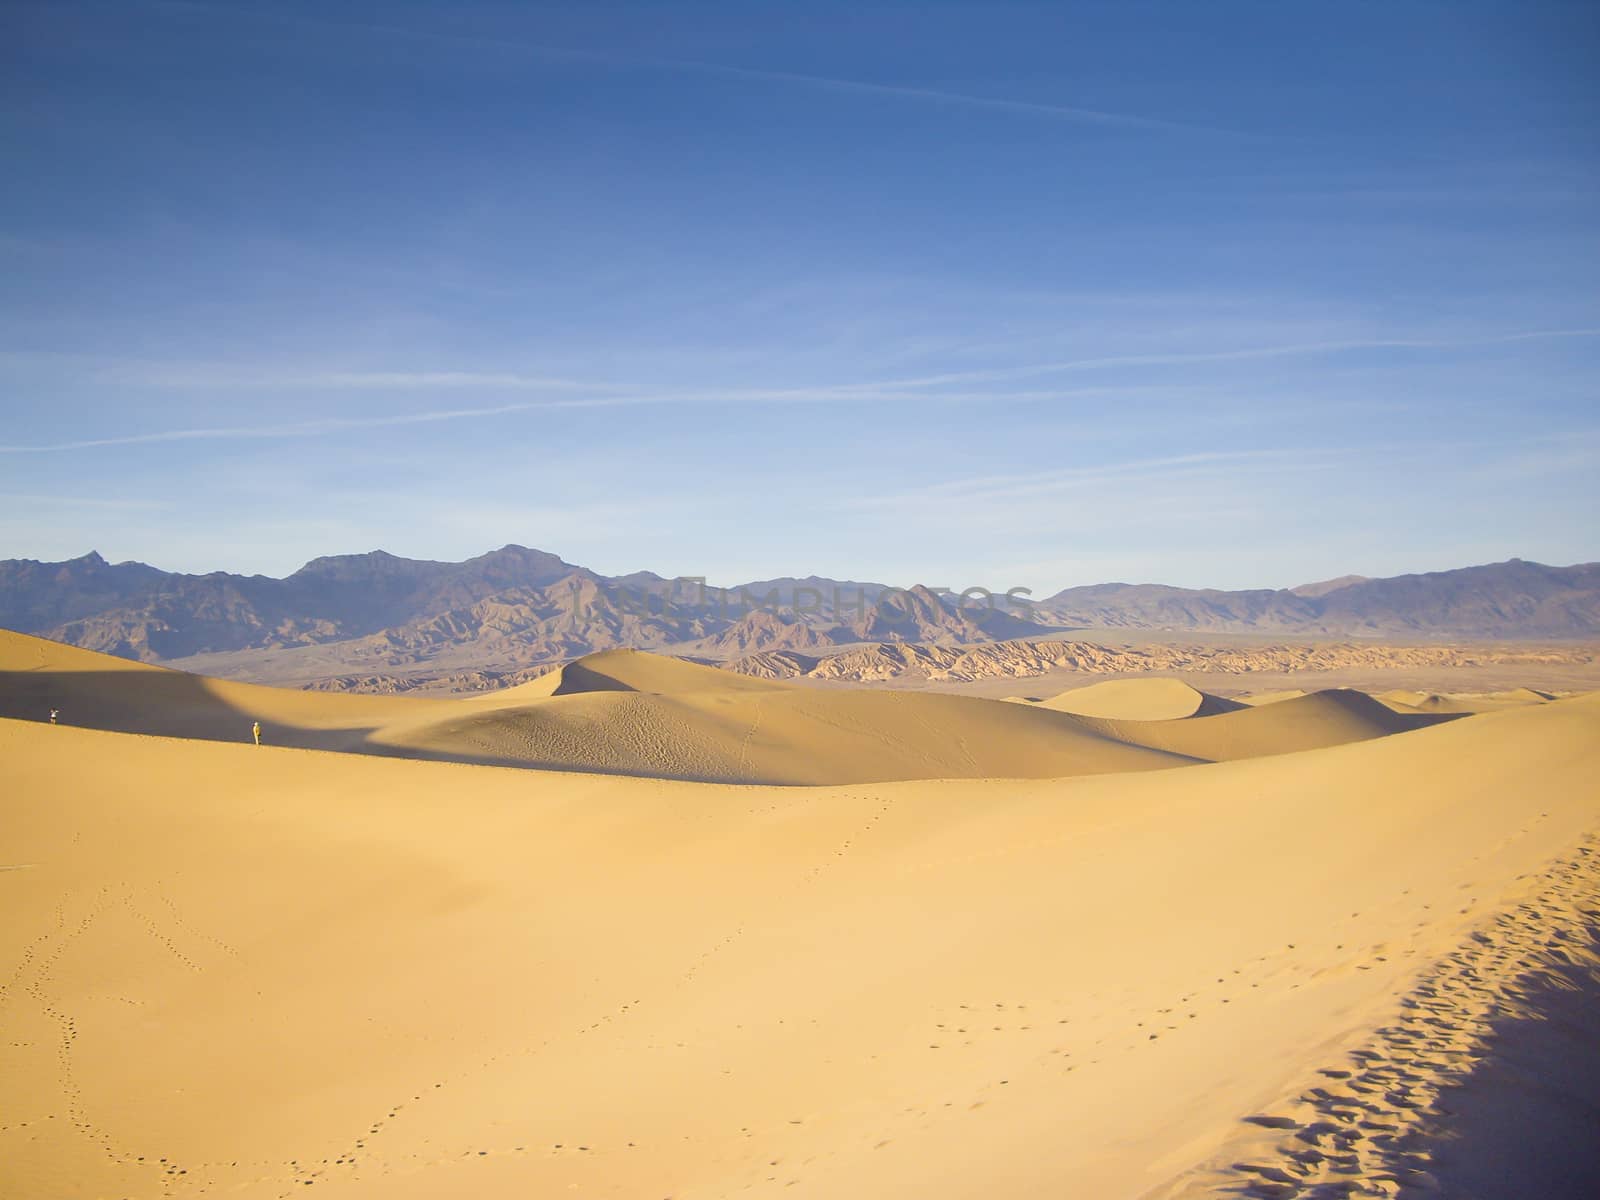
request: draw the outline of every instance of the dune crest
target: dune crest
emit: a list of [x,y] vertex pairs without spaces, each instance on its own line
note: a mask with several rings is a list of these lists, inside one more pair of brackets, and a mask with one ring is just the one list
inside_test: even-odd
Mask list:
[[1081,716],[1128,720],[1169,720],[1227,712],[1243,707],[1240,703],[1200,691],[1178,679],[1161,677],[1112,680],[1069,690],[1039,702],[1040,706]]
[[562,682],[553,690],[555,695],[597,691],[630,691],[660,695],[672,695],[712,691],[720,692],[765,693],[791,690],[789,685],[747,676],[733,676],[717,668],[663,655],[628,649],[617,649],[588,655],[558,669]]

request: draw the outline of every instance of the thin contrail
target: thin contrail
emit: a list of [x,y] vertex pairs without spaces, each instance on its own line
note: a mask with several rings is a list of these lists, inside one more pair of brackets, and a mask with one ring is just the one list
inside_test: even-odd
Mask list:
[[[120,446],[187,441],[219,440],[278,439],[316,436],[357,429],[415,424],[504,415],[536,409],[571,406],[560,401],[522,403],[467,409],[443,410],[362,418],[327,418],[304,422],[270,426],[207,427],[171,430],[35,445],[0,445],[0,454],[40,453]],[[586,403],[574,400],[573,405]]]
[[516,50],[543,57],[616,66],[737,78],[829,90],[853,92],[1128,129],[1232,135],[1230,130],[1090,108],[985,96],[947,90],[659,56],[587,50],[524,41],[520,39],[420,29],[384,23],[334,21],[300,14],[223,10],[197,0],[162,0],[160,6],[223,15],[313,26],[350,32],[366,32],[413,39]]
[[[1247,360],[1317,354],[1330,354],[1369,349],[1459,349],[1527,341],[1593,337],[1600,336],[1600,328],[1531,331],[1460,339],[1358,339],[1224,350],[1105,356],[902,379],[858,386],[879,389],[935,387],[953,383],[993,382],[1048,374],[1129,366],[1147,366]],[[841,392],[857,385],[841,385]]]
[[1190,124],[1094,109],[983,96],[940,89],[887,84],[794,72],[739,67],[688,60],[664,59],[640,59],[640,63],[670,69],[795,84],[831,90],[857,92],[1067,120],[1082,123],[1152,130],[1217,133],[1225,131]]
[[[273,440],[320,436],[361,429],[432,423],[552,410],[684,404],[819,403],[859,402],[876,398],[894,402],[913,398],[902,392],[871,393],[853,390],[846,394],[823,389],[801,391],[733,392],[690,391],[652,394],[622,392],[612,395],[509,403],[500,405],[351,418],[327,418],[269,426],[227,426],[178,429],[42,444],[0,444],[0,454],[48,453],[122,446],[208,440]],[[1027,394],[1029,400],[1085,395],[1098,397],[1121,389],[1086,388]],[[954,396],[945,393],[927,398],[937,401],[991,398],[986,393]]]

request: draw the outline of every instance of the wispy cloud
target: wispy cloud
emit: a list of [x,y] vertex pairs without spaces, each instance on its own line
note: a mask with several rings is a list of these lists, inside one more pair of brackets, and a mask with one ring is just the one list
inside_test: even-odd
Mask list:
[[492,389],[501,391],[588,392],[619,390],[617,385],[535,375],[511,371],[448,371],[352,370],[294,371],[199,364],[144,364],[113,367],[103,373],[109,381],[164,387],[207,388],[292,388],[334,390],[447,390]]
[[517,370],[300,369],[203,360],[170,361],[100,356],[90,354],[10,351],[0,350],[0,366],[68,370],[101,383],[163,388],[206,389],[428,390],[481,390],[584,393],[625,390],[627,385],[536,374]]
[[[990,383],[1077,371],[1345,354],[1368,350],[1458,350],[1529,342],[1600,337],[1600,327],[1523,331],[1456,338],[1369,338],[1281,344],[1210,351],[1185,351],[1095,356],[961,372],[789,389],[690,389],[644,394],[627,384],[543,377],[509,372],[440,371],[418,372],[374,371],[321,372],[296,375],[233,375],[235,382],[252,381],[263,386],[296,386],[363,389],[398,388],[492,388],[616,393],[608,403],[627,403],[630,391],[636,403],[685,402],[731,402],[834,397],[843,401],[868,393],[939,388],[959,383]],[[188,380],[198,386],[225,385],[230,376],[199,372]]]
[[876,400],[903,404],[912,401],[946,404],[1000,399],[1029,402],[1081,398],[1103,398],[1127,390],[1115,388],[1063,389],[998,397],[988,393],[946,393],[925,397],[900,391],[873,393],[852,389],[847,392],[826,389],[766,391],[690,391],[655,393],[634,392],[507,403],[496,405],[345,418],[335,417],[273,425],[192,427],[37,444],[0,444],[0,455],[64,452],[98,448],[195,441],[292,439],[320,437],[364,429],[483,419],[536,411],[701,404],[716,405],[861,403]]
[[724,388],[651,390],[627,384],[577,380],[506,371],[330,371],[288,372],[223,366],[140,364],[109,369],[107,377],[164,386],[306,388],[367,391],[454,390],[565,392],[537,400],[356,417],[330,417],[285,424],[183,428],[36,444],[0,444],[0,454],[55,453],[110,447],[194,441],[312,438],[363,429],[493,418],[534,411],[642,406],[701,405],[975,403],[1033,404],[1109,398],[1150,391],[1136,384],[1020,391],[948,391],[956,384],[989,384],[1076,371],[1335,354],[1374,349],[1454,350],[1544,340],[1600,337],[1600,328],[1525,331],[1454,339],[1397,338],[1363,339],[1205,351],[1104,356],[917,377],[793,388],[754,389]]
[[467,409],[445,410],[355,418],[329,418],[270,426],[227,426],[188,428],[32,445],[0,445],[0,453],[13,454],[44,453],[162,443],[219,440],[284,439],[313,437],[366,428],[412,425],[495,416],[559,405],[560,401],[548,404],[526,403]]

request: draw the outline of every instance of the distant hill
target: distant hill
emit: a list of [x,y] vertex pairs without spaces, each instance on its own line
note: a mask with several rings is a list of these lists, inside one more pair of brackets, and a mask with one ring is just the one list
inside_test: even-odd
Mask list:
[[1588,637],[1600,631],[1600,563],[1555,567],[1513,559],[1503,563],[1383,579],[1352,576],[1286,590],[1223,591],[1182,589],[1155,585],[1108,584],[1068,589],[1038,603],[1058,624],[1094,627],[1288,633],[1345,637],[1381,636],[1511,638],[1536,637]]
[[543,551],[510,545],[460,563],[410,560],[380,551],[315,559],[288,577],[175,574],[136,562],[110,564],[96,552],[66,562],[0,561],[0,626],[144,662],[178,663],[227,674],[256,675],[270,658],[274,677],[305,682],[426,672],[434,676],[501,675],[620,646],[667,651],[719,661],[764,654],[824,655],[842,647],[873,645],[967,646],[1096,629],[1246,632],[1338,638],[1579,638],[1600,635],[1600,564],[1557,567],[1519,561],[1379,580],[1353,576],[1290,589],[1233,591],[1116,583],[1066,589],[1028,608],[967,606],[920,585],[907,588],[810,576],[755,581],[723,590],[643,572],[610,578]]

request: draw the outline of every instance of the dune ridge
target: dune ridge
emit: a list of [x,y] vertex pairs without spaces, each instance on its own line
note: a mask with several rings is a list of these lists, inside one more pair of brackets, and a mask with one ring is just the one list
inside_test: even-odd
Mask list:
[[[1218,1156],[1148,1196],[1147,1200],[1199,1200],[1224,1194],[1293,1198],[1348,1194],[1354,1182],[1445,1195],[1479,1194],[1487,1167],[1514,1194],[1552,1198],[1589,1196],[1600,1183],[1600,1148],[1588,1118],[1600,1107],[1600,1078],[1576,1064],[1592,1065],[1600,1019],[1592,1000],[1600,990],[1600,835],[1590,834],[1574,852],[1524,880],[1524,897],[1481,923],[1456,949],[1425,971],[1398,1004],[1389,1022],[1308,1076],[1302,1087],[1250,1117]],[[1509,1049],[1518,1061],[1501,1080]],[[1530,1032],[1555,1027],[1532,1042]],[[1541,1086],[1527,1087],[1530,1069]]]

